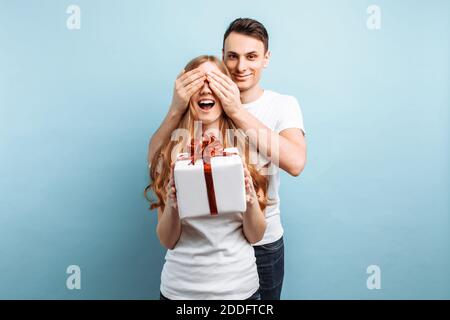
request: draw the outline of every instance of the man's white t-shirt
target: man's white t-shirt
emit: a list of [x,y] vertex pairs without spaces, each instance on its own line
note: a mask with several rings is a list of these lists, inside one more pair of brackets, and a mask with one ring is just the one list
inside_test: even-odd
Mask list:
[[[273,131],[277,133],[289,128],[296,128],[300,129],[305,133],[301,109],[295,97],[287,95],[283,95],[269,90],[264,90],[263,95],[253,102],[241,105],[256,118]],[[283,233],[283,229],[280,217],[280,204],[279,193],[280,179],[279,168],[271,163],[271,174],[267,177],[269,178],[268,191],[268,198],[273,199],[274,203],[266,207],[265,213],[267,225],[265,234],[262,240],[254,245],[262,245],[274,242],[282,237]],[[263,156],[259,159],[265,159]],[[269,160],[260,160],[262,162]]]

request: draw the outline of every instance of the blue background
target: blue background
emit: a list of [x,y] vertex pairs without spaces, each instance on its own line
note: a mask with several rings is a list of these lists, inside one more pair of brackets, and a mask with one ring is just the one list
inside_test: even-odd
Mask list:
[[[253,17],[264,23],[270,34],[271,63],[263,76],[262,87],[296,96],[302,107],[307,133],[308,153],[307,167],[299,178],[282,175],[281,205],[286,245],[284,299],[450,299],[449,108],[449,19],[449,1],[248,1],[12,1],[0,1],[0,298],[43,299],[157,299],[164,253],[155,234],[156,213],[148,211],[142,188],[147,184],[146,157],[148,140],[164,116],[170,102],[174,79],[187,61],[201,53],[220,55],[223,31],[235,17]],[[73,263],[81,268],[81,290],[67,290],[66,285],[66,268]],[[366,8],[372,3],[381,7],[381,30],[368,30]],[[71,3],[81,7],[81,30],[68,30],[66,9]],[[381,267],[381,290],[368,290],[366,268],[373,264]]]

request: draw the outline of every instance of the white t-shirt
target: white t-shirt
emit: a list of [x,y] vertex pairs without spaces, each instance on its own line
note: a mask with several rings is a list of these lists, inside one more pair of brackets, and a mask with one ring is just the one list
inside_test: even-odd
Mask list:
[[[243,213],[238,213],[227,214],[183,219],[181,236],[174,249],[167,251],[161,277],[161,293],[166,297],[173,300],[188,299],[200,300],[207,299],[228,300],[233,299],[240,300],[250,298],[259,289],[259,281],[254,250],[243,234]],[[262,96],[254,102],[242,105],[266,126],[278,133],[287,128],[299,128],[304,131],[302,113],[297,101],[294,97],[280,94],[271,91],[265,90]],[[279,200],[278,192],[280,181],[278,167],[272,166],[275,173],[269,176],[268,197],[276,200],[276,203],[266,208],[266,214],[267,228],[263,239],[255,245],[267,244],[278,240],[284,234],[280,219]]]
[[228,213],[215,216],[206,216],[183,219],[181,236],[173,250],[168,250],[165,257],[166,261],[162,270],[160,291],[165,297],[175,300],[211,300],[242,300],[250,297],[259,289],[259,281],[254,250],[243,234],[243,213]]
[[[295,97],[287,95],[283,95],[269,90],[264,90],[263,95],[253,102],[241,105],[256,118],[273,131],[279,133],[285,129],[292,128],[299,128],[305,133],[301,109]],[[265,211],[267,225],[265,234],[262,240],[254,245],[262,245],[274,242],[282,237],[283,233],[283,229],[280,218],[280,206],[279,191],[280,179],[279,168],[271,163],[271,171],[273,174],[269,175],[268,197],[275,200],[274,204],[266,207],[266,213]],[[261,162],[267,162],[268,160],[260,156]]]

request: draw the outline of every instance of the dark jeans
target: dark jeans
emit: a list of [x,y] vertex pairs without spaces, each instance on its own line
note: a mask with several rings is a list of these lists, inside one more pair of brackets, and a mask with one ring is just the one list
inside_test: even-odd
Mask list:
[[[261,299],[259,291],[256,292],[250,297],[244,300],[261,300]],[[160,300],[171,300],[167,298],[166,298],[160,291]]]
[[272,243],[259,246],[254,246],[255,253],[258,272],[260,280],[260,290],[261,300],[280,300],[284,275],[284,245],[283,236],[280,239]]

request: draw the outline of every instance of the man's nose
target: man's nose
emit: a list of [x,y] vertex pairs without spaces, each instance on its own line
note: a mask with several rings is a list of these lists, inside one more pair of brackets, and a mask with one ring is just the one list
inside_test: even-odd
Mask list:
[[246,66],[245,59],[239,59],[237,67],[238,71],[241,73],[245,71],[246,71]]
[[205,81],[201,89],[200,93],[203,95],[207,94],[211,94],[212,92],[209,86],[209,83],[206,81]]

